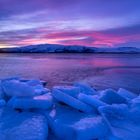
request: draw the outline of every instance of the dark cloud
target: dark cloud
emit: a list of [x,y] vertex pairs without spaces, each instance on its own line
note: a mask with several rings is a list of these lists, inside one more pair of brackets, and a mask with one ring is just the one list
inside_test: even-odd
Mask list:
[[[70,14],[68,15],[75,14],[79,16],[92,16],[90,15],[97,16],[113,16],[126,14],[137,11],[140,11],[139,7],[140,3],[140,1],[138,0],[94,0],[1,0],[0,3],[0,16],[8,16],[18,14],[23,14],[28,13],[45,10],[50,11],[48,12],[52,13],[55,11],[57,11],[57,13],[60,17],[62,15],[64,16],[68,16],[64,14]],[[61,13],[62,10],[65,13]]]
[[122,35],[120,36],[131,35],[139,35],[140,37],[140,24],[135,25],[131,26],[117,28],[113,29],[106,30],[102,31],[106,34],[111,34],[115,36],[119,36]]

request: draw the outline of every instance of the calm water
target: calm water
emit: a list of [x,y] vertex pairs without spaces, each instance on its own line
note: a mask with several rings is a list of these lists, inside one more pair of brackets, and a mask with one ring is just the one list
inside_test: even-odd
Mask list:
[[0,78],[10,77],[15,76],[20,76],[26,78],[37,78],[48,81],[48,86],[51,87],[54,85],[69,85],[76,81],[83,81],[88,83],[93,86],[97,89],[104,89],[110,87],[116,89],[122,87],[138,93],[140,89],[140,55],[138,54],[82,54],[0,54]]

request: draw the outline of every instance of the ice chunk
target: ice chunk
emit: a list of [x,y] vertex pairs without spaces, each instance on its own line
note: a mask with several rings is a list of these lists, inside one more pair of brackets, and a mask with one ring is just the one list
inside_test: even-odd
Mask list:
[[50,126],[53,133],[58,139],[64,139],[65,137],[65,140],[89,140],[103,137],[109,135],[107,134],[111,132],[110,131],[108,126],[105,122],[101,116],[93,115],[88,115],[86,114],[73,109],[67,106],[65,106],[59,105],[48,114],[47,117],[49,121],[49,126]]
[[27,82],[21,82],[18,80],[3,80],[2,85],[2,87],[7,96],[11,97],[12,96],[19,96],[23,97],[21,96],[26,97],[24,96],[28,97],[38,95],[44,94],[50,91],[48,89],[43,87],[43,86],[39,80],[31,80]]
[[38,95],[44,94],[50,92],[50,90],[46,88],[45,88],[43,84],[44,84],[44,82],[39,80],[28,80],[26,83],[31,86],[33,86],[36,93]]
[[31,86],[42,85],[41,81],[39,80],[30,80],[26,82],[27,84]]
[[44,116],[29,112],[23,112],[19,113],[13,110],[8,108],[3,108],[5,109],[0,109],[0,140],[46,140],[48,135],[48,130],[47,121],[45,117]]
[[21,98],[15,97],[11,98],[8,102],[8,106],[13,108],[26,109],[46,109],[50,108],[53,104],[53,100],[51,95],[45,94],[44,95],[38,96],[36,96],[32,98]]
[[81,121],[76,122],[73,126],[76,132],[77,138],[79,140],[86,140],[97,139],[107,136],[109,133],[110,135],[110,130],[107,124],[103,119],[103,118],[99,116],[94,116],[96,117],[86,117],[82,119],[79,120]]
[[108,89],[104,90],[101,94],[99,99],[104,102],[108,104],[116,104],[127,103],[127,100],[122,96],[118,94],[117,93],[117,92],[111,89]]
[[138,97],[132,100],[131,101],[131,106],[134,107],[139,107],[140,110],[140,96],[138,96]]
[[139,120],[140,112],[140,96],[136,97],[138,98],[133,99],[130,103],[130,111],[131,115],[130,113],[129,117],[133,122],[140,123],[140,118]]
[[80,95],[79,93],[78,99],[79,99],[85,103],[92,106],[93,107],[94,107],[97,111],[98,107],[106,105],[107,104],[103,102],[96,98],[95,98],[91,95],[86,95],[81,93]]
[[77,97],[80,92],[80,88],[79,87],[69,86],[56,86],[53,88],[61,91],[71,96],[76,97]]
[[106,137],[99,139],[97,140],[125,140],[123,139],[118,137],[111,134]]
[[0,107],[2,107],[6,105],[6,101],[2,99],[0,99]]
[[50,92],[50,90],[46,88],[45,88],[41,85],[38,85],[34,86],[34,88],[36,95],[40,95],[45,94],[49,92]]
[[50,129],[49,128],[49,132],[47,140],[58,140],[58,138],[54,135]]
[[27,84],[23,82],[19,82],[18,80],[6,80],[2,82],[2,87],[5,94],[10,97],[15,96],[26,97],[35,96],[36,94],[35,89],[31,86],[30,86]]
[[83,113],[82,113],[74,109],[67,106],[57,105],[56,108],[55,108],[48,114],[46,113],[48,119],[49,127],[51,128],[53,135],[54,135],[58,138],[56,139],[64,139],[65,137],[65,140],[76,140],[76,138],[74,132],[74,131],[71,126],[74,122],[79,120],[79,118],[80,118],[85,114]]
[[115,119],[119,119],[126,118],[129,114],[129,109],[127,105],[125,104],[121,104],[117,105],[119,104],[113,104],[115,105],[111,105],[103,106],[99,107],[99,111],[104,114],[105,114],[105,116],[109,119],[107,120]]
[[0,99],[6,98],[5,97],[2,87],[1,80],[0,83]]
[[132,99],[137,97],[137,95],[125,89],[121,88],[118,90],[118,94],[122,96],[127,99]]
[[55,99],[68,105],[74,108],[87,113],[94,111],[93,110],[91,107],[84,103],[69,95],[64,93],[57,89],[53,89],[52,93]]
[[123,104],[115,104],[117,105],[113,105],[103,106],[99,108],[100,112],[103,113],[103,114],[107,119],[111,125],[112,128],[111,129],[113,134],[118,137],[124,140],[139,140],[140,138],[140,120],[138,118],[140,117],[137,117],[138,120],[136,121],[133,117],[133,119],[130,117],[138,115],[136,110],[135,112],[131,112],[130,108],[127,105]]
[[46,86],[47,82],[42,80],[32,79],[33,80],[25,79],[20,79],[20,82],[27,82],[28,84],[34,86],[32,85],[36,85],[41,84],[41,85]]
[[88,84],[84,83],[75,83],[74,85],[75,87],[79,87],[80,88],[80,92],[88,95],[92,95],[97,94],[97,91],[89,86]]

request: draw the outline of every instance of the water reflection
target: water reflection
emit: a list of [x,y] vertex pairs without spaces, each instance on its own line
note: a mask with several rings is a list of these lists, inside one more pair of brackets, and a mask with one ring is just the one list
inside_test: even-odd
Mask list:
[[122,87],[129,89],[133,91],[139,92],[140,74],[140,55],[138,54],[133,55],[129,54],[0,54],[0,78],[3,78],[13,76],[21,76],[25,78],[39,78],[48,81],[48,86],[51,87],[54,85],[60,85],[71,84],[76,81],[83,81],[88,83],[98,89],[102,89],[106,88],[111,87],[115,89]]

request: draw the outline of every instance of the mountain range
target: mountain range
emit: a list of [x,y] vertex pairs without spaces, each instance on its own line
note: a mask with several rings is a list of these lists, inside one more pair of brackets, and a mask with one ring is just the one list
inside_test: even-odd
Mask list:
[[140,48],[132,47],[121,47],[115,48],[111,47],[105,48],[89,47],[83,46],[71,45],[67,45],[51,44],[39,44],[37,45],[33,45],[20,47],[6,48],[0,48],[0,52],[3,53],[140,53]]

